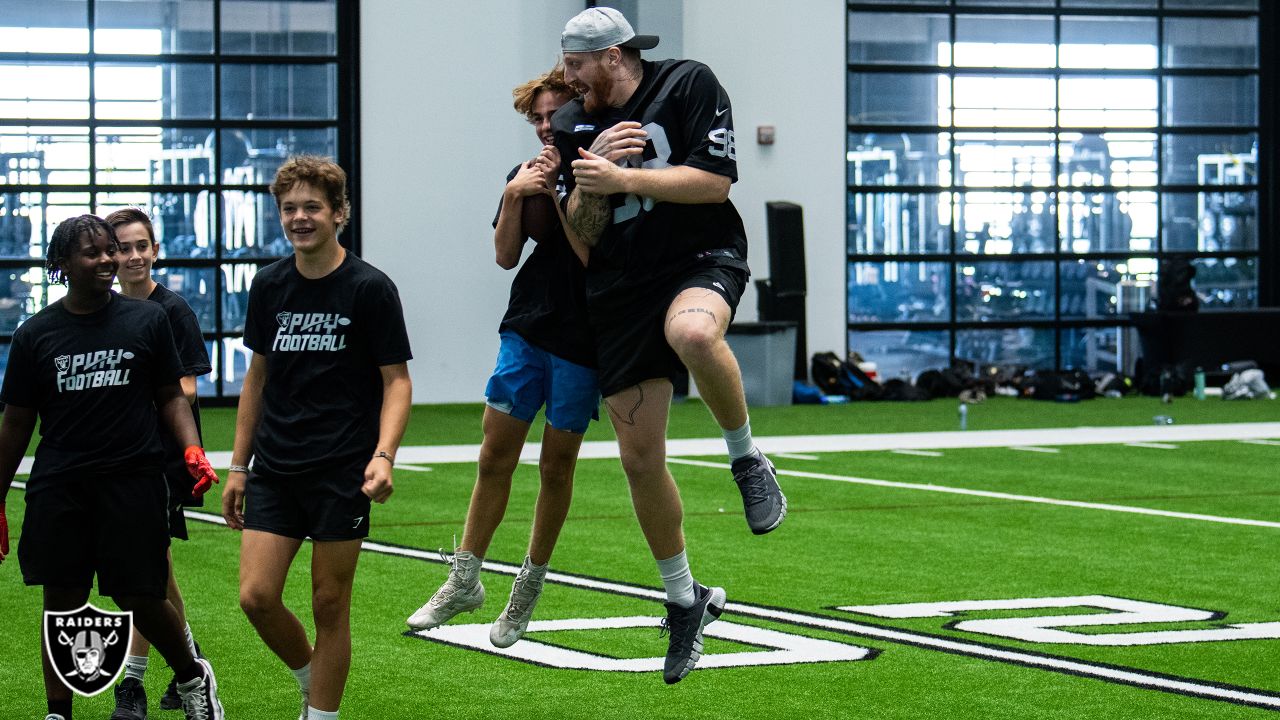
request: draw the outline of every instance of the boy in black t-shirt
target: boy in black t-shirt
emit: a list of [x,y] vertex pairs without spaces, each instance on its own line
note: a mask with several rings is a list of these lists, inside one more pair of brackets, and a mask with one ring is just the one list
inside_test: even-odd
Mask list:
[[[201,428],[197,393],[197,377],[211,372],[210,359],[197,318],[184,299],[153,279],[152,270],[160,251],[150,218],[138,208],[126,208],[111,213],[104,219],[115,231],[119,247],[117,279],[125,296],[157,303],[164,309],[172,331],[183,373],[180,382],[184,396],[190,405],[198,434]],[[143,720],[147,715],[147,700],[143,685],[150,644],[135,627],[125,662],[125,677],[115,689],[116,708],[110,720]],[[166,460],[165,477],[169,487],[169,535],[187,541],[188,535],[183,507],[200,507],[204,499],[192,495],[192,481],[183,464],[182,451],[167,434],[162,434]],[[185,613],[185,605],[174,574],[171,551],[168,555],[169,577],[166,594],[183,624],[189,650],[195,655],[200,654]],[[175,709],[181,706],[174,676],[159,703],[160,709]]]
[[636,512],[666,588],[670,640],[663,677],[668,684],[682,680],[699,657],[703,626],[717,618],[725,603],[725,590],[695,583],[685,555],[680,495],[665,463],[665,437],[674,377],[685,365],[724,435],[750,530],[760,535],[780,525],[787,510],[772,464],[754,447],[739,366],[724,337],[749,276],[744,227],[727,194],[738,176],[730,100],[708,66],[689,60],[642,61],[639,51],[657,46],[657,36],[637,34],[619,10],[597,6],[579,13],[566,24],[561,41],[567,80],[584,94],[561,108],[553,118],[553,130],[570,194],[565,204],[570,237],[591,249],[586,282],[589,313],[597,341],[601,389],[615,429]]
[[[350,605],[358,554],[369,529],[370,501],[382,503],[392,494],[392,467],[410,412],[412,390],[407,364],[411,354],[398,291],[386,275],[342,247],[336,239],[350,217],[345,171],[326,157],[296,156],[283,163],[270,187],[294,255],[263,268],[254,278],[249,297],[244,342],[254,352],[240,394],[232,463],[223,497],[223,514],[230,527],[243,531],[240,571],[240,605],[264,641],[293,672],[301,690],[304,719],[336,719],[351,660]],[[317,639],[313,648],[300,621],[281,601],[288,569],[306,537],[313,539],[312,604]]]
[[[202,494],[217,479],[202,450],[189,407],[178,383],[181,371],[168,322],[160,306],[117,295],[111,289],[117,266],[115,233],[101,218],[85,215],[59,223],[48,248],[47,267],[50,281],[68,285],[67,295],[35,315],[15,332],[0,399],[6,404],[0,434],[0,511],[39,415],[41,438],[28,484],[19,559],[26,585],[42,585],[45,610],[64,611],[84,606],[96,574],[100,592],[133,613],[135,625],[151,640],[178,676],[177,687],[187,718],[224,718],[211,666],[190,652],[177,613],[164,594],[168,579],[167,492],[160,432],[172,432],[183,447],[187,469],[197,481],[192,491]],[[71,720],[71,695],[46,653],[42,654],[49,720]],[[0,538],[0,561],[7,547],[7,528]]]
[[551,116],[573,95],[559,67],[514,89],[515,107],[528,118],[544,148],[538,156],[511,171],[494,224],[494,242],[498,265],[510,270],[519,261],[526,239],[532,238],[537,244],[512,283],[509,306],[499,328],[501,340],[497,366],[487,385],[479,465],[462,541],[452,557],[450,575],[442,587],[406,621],[412,628],[434,628],[460,613],[477,610],[485,599],[479,576],[483,558],[506,509],[512,478],[534,417],[545,404],[546,416],[539,467],[541,481],[527,555],[513,584],[509,602],[490,630],[490,640],[496,647],[510,647],[524,634],[541,593],[550,557],[570,507],[576,458],[589,422],[597,416],[599,401],[594,349],[585,310],[584,255],[578,256],[563,232],[554,201],[560,161],[551,141]]

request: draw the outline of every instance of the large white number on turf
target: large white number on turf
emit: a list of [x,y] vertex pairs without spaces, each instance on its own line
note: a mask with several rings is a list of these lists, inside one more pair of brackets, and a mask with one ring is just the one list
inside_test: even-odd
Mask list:
[[1210,629],[1178,630],[1089,634],[1056,629],[1066,627],[1126,625],[1153,623],[1200,622],[1222,619],[1222,613],[1100,595],[1085,596],[853,606],[839,607],[843,611],[887,618],[947,617],[957,613],[1014,610],[1089,607],[1114,612],[959,621],[950,626],[959,630],[1038,643],[1073,644],[1100,646],[1128,646],[1256,639],[1280,639],[1280,622],[1234,624]]
[[[872,654],[869,649],[853,645],[817,639],[722,620],[709,625],[704,631],[704,638],[715,638],[767,648],[761,651],[715,653],[715,640],[705,644],[703,657],[698,662],[698,668],[735,667],[863,660]],[[546,644],[528,636],[508,649],[496,649],[489,640],[490,624],[467,624],[463,625],[447,625],[414,633],[422,638],[496,654],[527,662],[556,668],[622,672],[650,672],[663,668],[663,657],[633,658],[613,658]],[[632,628],[650,628],[656,630],[660,622],[657,617],[634,616],[628,617],[532,621],[527,629],[530,634],[569,630],[602,630]]]
[[[670,143],[663,127],[655,122],[651,122],[640,128],[648,134],[648,139],[652,143],[655,154],[654,158],[641,162],[640,167],[651,169],[657,169],[669,167],[669,160],[671,153]],[[628,194],[625,198],[624,204],[614,209],[613,216],[613,224],[620,224],[638,216],[641,210],[649,211],[654,207],[655,201],[651,198]]]

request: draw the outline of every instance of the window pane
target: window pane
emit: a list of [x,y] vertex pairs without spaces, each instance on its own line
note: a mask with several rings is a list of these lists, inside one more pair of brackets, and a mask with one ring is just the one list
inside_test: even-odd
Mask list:
[[949,319],[949,289],[947,285],[948,264],[940,262],[886,262],[882,263],[851,263],[849,267],[849,322],[937,322]]
[[89,49],[88,18],[88,0],[4,0],[3,24],[20,27],[0,27],[0,48],[7,52],[25,53],[87,53]]
[[940,65],[939,47],[950,43],[948,16],[937,14],[903,13],[850,12],[848,18],[849,50],[848,63],[878,63]]
[[216,397],[216,381],[219,374],[221,360],[217,353],[219,344],[210,340],[205,340],[205,348],[210,358],[213,371],[205,375],[197,376],[196,382],[197,386],[197,396],[202,397]]
[[939,86],[948,82],[946,76],[935,74],[878,73],[850,73],[848,80],[848,120],[850,124],[891,124],[895,123],[932,125],[947,124],[939,121]]
[[1158,123],[1158,86],[1155,78],[1107,77],[1064,77],[1059,82],[1059,120],[1062,126],[1091,127],[1155,127]]
[[956,126],[983,127],[1027,127],[1050,126],[1054,123],[1055,91],[1053,78],[1049,76],[982,76],[962,75],[954,79],[954,120]]
[[1257,77],[1228,77],[1194,76],[1194,77],[1165,77],[1166,89],[1165,122],[1171,126],[1190,125],[1223,126],[1251,126],[1257,124]]
[[1109,8],[1122,9],[1133,8],[1137,9],[1156,8],[1159,0],[1062,0],[1062,7],[1067,8]]
[[1061,23],[1061,44],[1059,48],[1059,64],[1065,68],[1093,68],[1144,69],[1157,67],[1157,21],[1153,18],[1101,16],[1063,17]]
[[336,64],[306,65],[248,65],[224,65],[221,69],[221,105],[224,118],[267,120],[272,119],[336,119]]
[[95,50],[100,53],[151,54],[162,53],[211,53],[213,49],[213,0],[97,0],[95,7]]
[[848,137],[847,169],[849,185],[950,185],[948,133],[850,133]]
[[949,252],[950,242],[951,198],[949,194],[927,193],[850,193],[848,251],[853,254],[928,254]]
[[273,197],[266,191],[229,191],[223,191],[223,256],[229,258],[252,257],[280,257],[291,253],[292,249],[284,235],[280,224],[278,211]]
[[1062,364],[1065,369],[1083,370],[1091,375],[1118,372],[1122,371],[1122,347],[1128,331],[1124,328],[1115,327],[1111,328],[1075,328],[1061,330]]
[[1133,307],[1134,288],[1140,283],[1149,289],[1155,278],[1154,270],[1156,261],[1148,257],[1134,261],[1116,260],[1085,260],[1067,261],[1060,264],[1060,313],[1063,318],[1095,319],[1120,315],[1143,310],[1144,306]]
[[1252,250],[1257,248],[1257,192],[1244,192],[1182,193],[1165,193],[1162,205],[1164,217],[1164,251],[1197,251],[1206,252],[1236,250]]
[[1117,192],[1073,191],[1059,195],[1060,205],[1058,212],[1063,251],[1079,253],[1100,252],[1149,252],[1155,250],[1155,241],[1157,209],[1157,195],[1156,191]]
[[83,127],[55,126],[0,126],[0,153],[3,157],[0,170],[0,185],[47,184],[87,184],[89,179],[88,129]]
[[221,0],[221,15],[222,52],[233,54],[330,55],[336,53],[336,0],[281,1],[277,0]]
[[1048,329],[1014,328],[1010,329],[997,329],[959,330],[956,334],[956,354],[959,359],[979,365],[1009,365],[1037,369],[1050,369],[1054,367],[1054,330]]
[[214,235],[214,211],[209,205],[212,195],[208,190],[190,193],[99,193],[98,199],[99,204],[95,212],[103,216],[124,207],[140,207],[151,217],[162,259],[213,258],[214,250],[211,240]]
[[925,370],[950,367],[949,331],[889,330],[874,331],[852,331],[848,333],[848,346],[851,351],[856,351],[867,361],[876,363],[879,382],[897,378],[911,381]]
[[154,269],[153,275],[157,282],[184,298],[195,314],[203,333],[215,331],[215,310],[214,306],[215,292],[214,286],[215,268],[164,267],[161,260]]
[[1056,224],[1054,220],[1053,194],[1049,192],[971,191],[959,195],[957,252],[975,254],[996,254],[1052,252],[1056,242]]
[[222,278],[222,309],[223,331],[228,332],[243,332],[249,290],[253,279],[261,267],[253,264],[225,264],[220,267]]
[[1052,7],[1055,0],[957,0],[956,4],[961,7],[968,6],[991,6],[1014,7]]
[[1193,286],[1201,301],[1201,309],[1253,308],[1258,307],[1257,286],[1257,258],[1198,258],[1191,261],[1196,270]]
[[99,128],[96,143],[97,182],[105,184],[203,184],[216,182],[216,176],[213,170],[213,130],[208,128],[181,128],[129,127],[113,128]]
[[1227,185],[1234,184],[1254,184],[1258,183],[1257,170],[1257,134],[1244,134],[1240,135],[1166,135],[1164,141],[1164,157],[1163,164],[1164,182],[1171,184]]
[[956,67],[1053,67],[1055,63],[1054,44],[1054,19],[1048,16],[982,15],[957,15],[956,20],[956,36],[953,61]]
[[1054,139],[1051,133],[970,133],[955,134],[957,173],[958,184],[970,187],[1046,187],[1052,185],[1054,174]]
[[217,350],[215,368],[220,370],[222,374],[223,390],[225,396],[235,396],[239,394],[242,388],[244,376],[252,356],[252,352],[244,345],[242,337],[223,338]]
[[1258,10],[1258,0],[1165,0],[1164,7],[1168,9],[1196,9],[1229,10]]
[[6,188],[0,185],[0,258],[44,258],[48,235],[44,234],[44,218],[43,197],[42,193],[14,192],[15,188]]
[[100,119],[128,119],[132,120],[165,119],[204,119],[213,117],[213,64],[102,64],[95,67],[95,112]]
[[[29,268],[10,268],[0,269],[0,334],[12,334],[20,324],[28,319],[44,305],[41,301],[45,283],[42,266]],[[7,353],[7,342],[4,349]]]
[[221,165],[223,182],[227,184],[268,184],[273,181],[276,171],[290,155],[303,153],[336,157],[337,145],[337,131],[333,128],[321,129],[231,129],[221,131]]
[[1086,133],[1062,133],[1059,137],[1059,183],[1066,186],[1099,186],[1103,185],[1148,187],[1156,185],[1158,180],[1156,153],[1157,137],[1155,133],[1127,133],[1109,132],[1100,134]]
[[1164,22],[1165,64],[1169,67],[1231,67],[1252,68],[1258,65],[1258,26],[1256,18],[1166,18]]
[[87,66],[68,63],[46,63],[0,62],[0,118],[30,119],[88,119],[89,75]]
[[956,315],[958,321],[998,321],[1052,319],[1054,315],[1054,264],[1049,261],[986,261],[958,263],[956,277],[957,286]]

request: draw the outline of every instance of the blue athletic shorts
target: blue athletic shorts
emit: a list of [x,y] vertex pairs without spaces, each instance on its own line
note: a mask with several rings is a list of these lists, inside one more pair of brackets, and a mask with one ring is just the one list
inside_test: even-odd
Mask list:
[[547,423],[556,429],[579,434],[585,433],[590,421],[597,418],[600,398],[596,371],[563,359],[531,345],[516,333],[503,330],[495,371],[488,382],[485,392],[488,406],[524,422],[530,422],[545,404]]

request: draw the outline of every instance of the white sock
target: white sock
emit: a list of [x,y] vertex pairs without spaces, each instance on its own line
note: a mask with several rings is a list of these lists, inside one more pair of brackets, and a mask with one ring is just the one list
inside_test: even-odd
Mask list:
[[311,663],[309,662],[301,668],[291,670],[298,682],[301,691],[304,695],[309,693],[309,689],[311,676]]
[[127,655],[125,661],[125,677],[135,679],[141,682],[148,665],[149,660],[148,656],[143,656]]
[[198,656],[198,651],[195,644],[191,628],[188,622],[185,627],[185,635],[189,650],[194,658]]
[[682,550],[678,555],[664,560],[658,560],[657,564],[669,601],[683,607],[690,607],[695,603],[696,597],[694,589],[694,582],[688,564],[686,553]]
[[338,711],[329,712],[316,709],[312,707],[308,706],[307,711],[307,720],[337,720],[339,715]]
[[749,419],[742,427],[734,430],[721,430],[727,445],[728,451],[731,461],[750,455],[755,449],[751,432]]
[[533,577],[540,578],[544,578],[549,566],[549,562],[541,565],[534,564],[530,556],[526,556],[523,566],[528,569]]

